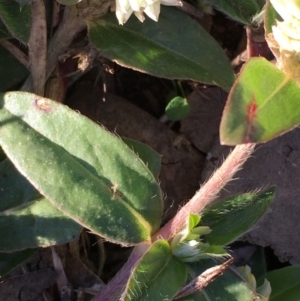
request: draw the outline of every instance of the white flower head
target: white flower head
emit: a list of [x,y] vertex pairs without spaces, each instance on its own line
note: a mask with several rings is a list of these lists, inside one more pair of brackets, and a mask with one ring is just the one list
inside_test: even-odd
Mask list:
[[280,50],[285,50],[293,52],[300,52],[300,0],[292,0],[288,1],[278,0],[270,0],[273,6],[277,12],[283,19],[283,21],[277,21],[276,24],[272,28],[274,38],[279,46]]
[[133,12],[137,18],[142,22],[145,20],[144,13],[153,20],[157,22],[160,12],[160,4],[171,6],[181,6],[182,4],[181,0],[116,0],[116,16],[118,20],[120,25],[125,24]]
[[281,16],[282,20],[277,20],[275,25],[272,26],[272,33],[267,35],[267,41],[277,60],[277,67],[288,76],[296,80],[300,85],[300,0],[269,0],[279,15]]

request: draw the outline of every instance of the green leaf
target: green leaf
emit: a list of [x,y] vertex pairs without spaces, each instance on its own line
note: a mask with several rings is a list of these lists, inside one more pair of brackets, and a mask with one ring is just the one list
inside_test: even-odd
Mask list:
[[[205,288],[205,289],[200,292],[178,299],[180,301],[214,301],[218,300],[223,301],[246,301],[259,300],[257,295],[247,282],[233,269],[227,269],[222,275],[218,277]],[[216,265],[216,261],[209,259],[207,260],[202,260],[198,262],[188,264],[188,269],[191,276],[191,279],[196,277],[202,273],[207,269],[212,267]]]
[[299,301],[300,291],[300,265],[293,265],[295,266],[290,266],[280,269],[268,272],[259,279],[261,283],[265,277],[271,284],[272,292],[269,301],[281,301],[285,300],[290,301]]
[[0,92],[3,92],[13,87],[21,82],[27,77],[29,73],[28,69],[15,58],[10,52],[0,45],[0,67],[1,65],[0,72]]
[[0,253],[0,278],[4,276],[14,269],[15,268],[34,255],[38,251],[35,249],[28,249],[20,251],[11,253]]
[[63,244],[78,238],[82,227],[71,219],[64,215],[47,200],[43,198],[27,203],[20,208],[12,208],[6,211],[0,213],[0,229],[1,237],[0,250],[3,252],[8,252],[22,250],[28,248],[45,247],[53,245]]
[[0,122],[1,126],[0,137],[0,143],[7,155],[25,177],[56,207],[85,227],[111,241],[129,245],[148,240],[158,230],[161,220],[163,205],[161,192],[159,186],[154,177],[139,157],[117,137],[95,123],[65,106],[53,101],[26,92],[9,92],[0,96]]
[[10,161],[7,159],[0,163],[0,238],[0,252],[9,252],[23,250],[29,248],[44,247],[68,242],[75,239],[79,236],[82,227],[76,223],[71,219],[64,215],[47,200],[42,197],[36,189],[18,172]]
[[97,20],[88,22],[88,28],[90,40],[101,52],[105,56],[123,66],[128,67],[160,77],[186,79],[217,85],[228,91],[234,82],[234,75],[231,67],[223,51],[213,38],[197,23],[185,14],[177,9],[169,7],[161,7],[161,11],[158,22],[154,22],[148,18],[142,23],[135,18],[130,18],[124,26],[120,26],[117,21],[115,14],[109,13],[102,18]]
[[201,219],[203,225],[209,226],[212,231],[206,235],[206,241],[213,245],[220,245],[224,246],[232,242],[244,233],[265,213],[274,197],[274,188],[271,188],[263,193],[258,194],[256,193],[246,193],[234,197],[230,197],[211,206],[206,210],[204,212]]
[[220,139],[222,144],[233,145],[252,142],[256,143],[266,141],[271,139],[290,130],[300,123],[300,87],[296,82],[288,77],[270,62],[263,58],[252,58],[244,66],[229,95],[223,114],[220,127]]
[[136,153],[145,164],[152,173],[157,180],[160,172],[161,162],[161,158],[162,156],[145,144],[135,140],[123,137],[122,138],[123,142],[124,142],[132,149],[134,153]]
[[28,42],[30,34],[31,16],[31,10],[29,5],[25,6],[20,9],[20,5],[16,2],[9,0],[11,1],[0,1],[0,18],[5,25],[12,36],[20,41],[25,44]]
[[170,101],[166,108],[166,114],[169,120],[171,120],[175,121],[180,120],[187,116],[190,111],[190,106],[187,101],[187,99],[180,96],[177,96]]
[[265,29],[265,33],[267,34],[272,33],[272,26],[275,25],[276,25],[276,20],[278,20],[282,21],[282,19],[281,17],[274,8],[271,3],[269,0],[266,6],[264,22]]
[[250,25],[252,20],[252,17],[258,13],[262,8],[260,1],[254,0],[248,0],[244,1],[238,0],[211,0],[210,2],[219,10],[231,17],[233,19],[242,23]]
[[153,244],[142,258],[132,273],[123,295],[120,300],[125,301],[142,301],[165,300],[163,301],[173,300],[173,298],[185,283],[187,274],[185,264],[179,260],[179,259],[172,255],[171,249],[167,241],[163,240],[158,240]]
[[0,200],[1,198],[0,206],[0,210],[2,216],[4,216],[3,212],[11,210],[13,208],[19,208],[34,200],[40,199],[42,197],[40,193],[19,173],[13,165],[8,159],[4,159],[0,164]]
[[205,248],[205,253],[210,255],[212,257],[220,257],[224,258],[225,256],[229,256],[228,252],[223,248],[224,247],[214,245],[210,245],[206,250]]

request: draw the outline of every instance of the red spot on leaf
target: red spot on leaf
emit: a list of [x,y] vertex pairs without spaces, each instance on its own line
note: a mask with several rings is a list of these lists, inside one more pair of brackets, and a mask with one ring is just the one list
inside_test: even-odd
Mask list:
[[248,105],[246,111],[247,109],[247,118],[248,122],[250,122],[254,120],[257,116],[256,115],[258,106],[257,105],[256,100],[254,95],[253,95],[251,103]]
[[257,119],[257,113],[258,107],[255,96],[253,93],[252,99],[249,105],[247,105],[246,110],[246,119],[247,127],[246,136],[244,142],[245,143],[249,143],[254,142],[253,139],[253,135],[256,129],[255,122],[256,117]]
[[42,98],[36,98],[34,101],[35,106],[40,110],[46,112],[46,113],[50,112],[52,108],[50,104],[46,99]]

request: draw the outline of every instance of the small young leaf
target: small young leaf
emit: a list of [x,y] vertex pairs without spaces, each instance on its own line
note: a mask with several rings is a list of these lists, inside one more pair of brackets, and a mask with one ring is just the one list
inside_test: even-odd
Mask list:
[[177,121],[182,119],[187,116],[190,111],[190,107],[187,101],[187,99],[180,96],[177,96],[170,101],[166,108],[166,114],[169,120]]
[[0,278],[4,276],[14,269],[15,268],[31,257],[36,253],[37,253],[37,249],[27,249],[21,251],[10,253],[0,253]]
[[247,193],[225,199],[210,207],[203,213],[201,221],[203,225],[209,226],[212,231],[206,235],[206,241],[213,245],[220,245],[224,246],[232,242],[248,230],[266,211],[274,197],[274,187],[260,194],[254,193]]
[[148,240],[160,227],[163,205],[160,188],[153,175],[139,157],[120,139],[89,119],[58,103],[29,93],[21,92],[11,92],[0,95],[0,123],[2,124],[0,134],[0,143],[7,155],[25,177],[56,207],[85,227],[111,241],[129,245]]
[[125,301],[145,301],[162,300],[166,301],[171,300],[185,283],[187,274],[185,264],[179,260],[179,259],[172,255],[171,249],[167,241],[163,240],[158,240],[153,244],[142,258],[132,273],[123,295],[120,300]]
[[270,62],[263,58],[252,58],[244,66],[229,95],[223,114],[220,127],[220,139],[222,144],[231,145],[254,142],[254,143],[263,142],[271,139],[292,129],[300,123],[300,87],[295,80],[291,79],[278,69]]
[[197,23],[185,14],[176,9],[169,7],[161,7],[161,12],[159,18],[159,22],[154,22],[148,18],[142,23],[136,18],[130,18],[124,26],[120,26],[117,21],[115,14],[109,13],[102,18],[97,20],[88,22],[88,28],[90,41],[99,49],[103,55],[123,66],[160,77],[164,77],[174,79],[189,79],[206,83],[219,85],[224,89],[228,91],[234,82],[234,75],[231,67],[223,51],[213,38]]
[[271,284],[272,292],[269,301],[284,301],[282,300],[291,301],[299,301],[300,291],[300,265],[296,265],[294,266],[290,266],[280,269],[272,271],[266,273],[262,278],[266,278]]
[[151,148],[145,144],[135,140],[123,137],[122,136],[122,140],[138,155],[152,173],[157,180],[160,172],[161,162],[161,158],[162,156],[160,155],[155,151]]
[[25,44],[28,42],[30,34],[31,14],[30,6],[25,6],[20,9],[20,5],[13,1],[0,1],[0,18],[5,25],[12,36],[20,41]]

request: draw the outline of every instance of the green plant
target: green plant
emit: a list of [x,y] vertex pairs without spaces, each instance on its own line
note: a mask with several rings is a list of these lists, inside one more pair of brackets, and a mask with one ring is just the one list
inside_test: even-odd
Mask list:
[[[292,113],[295,103],[287,104],[291,118],[285,125],[272,126],[270,117],[258,111],[268,104],[272,112],[278,113],[278,103],[270,101],[275,97],[298,94],[299,85],[264,59],[253,59],[249,61],[235,83],[233,71],[223,51],[209,34],[197,23],[175,8],[162,7],[157,24],[147,18],[142,25],[136,17],[127,20],[133,11],[142,20],[142,11],[156,19],[159,13],[160,0],[151,4],[139,2],[136,9],[126,0],[122,11],[121,2],[117,1],[117,15],[108,12],[112,1],[74,1],[60,0],[61,18],[52,36],[53,24],[49,25],[49,13],[57,8],[57,2],[48,0],[4,1],[0,2],[1,32],[1,44],[5,63],[12,67],[13,79],[1,82],[0,111],[0,143],[7,157],[0,164],[2,186],[1,197],[0,231],[1,235],[0,247],[5,265],[0,265],[2,276],[35,252],[35,248],[66,243],[79,237],[82,226],[111,242],[134,247],[129,260],[110,283],[92,300],[214,300],[221,296],[227,300],[267,300],[270,292],[266,281],[263,291],[257,292],[256,285],[250,285],[245,276],[229,267],[226,246],[241,236],[265,213],[275,193],[272,188],[260,193],[246,193],[211,205],[215,197],[247,159],[254,149],[256,142],[269,139],[298,122]],[[95,48],[104,56],[124,66],[160,77],[186,79],[217,85],[231,92],[221,125],[221,140],[229,144],[248,143],[236,147],[223,164],[186,205],[164,226],[160,228],[163,211],[163,198],[158,182],[160,156],[145,145],[126,139],[122,140],[95,123],[61,104],[44,96],[49,96],[45,85],[52,85],[50,77],[77,34],[87,28],[91,46],[78,44],[81,50],[86,46],[91,53],[80,52],[81,61],[91,56]],[[211,1],[220,9],[236,20],[250,24],[252,16],[261,11],[264,1],[252,0],[242,5],[235,1]],[[260,77],[254,76],[257,71],[269,74],[272,82],[278,89],[263,90],[259,85]],[[19,83],[23,84],[19,92],[5,92]],[[273,8],[269,5],[265,16],[270,16]],[[215,263],[212,258],[220,264],[211,270]],[[199,235],[205,235],[205,242],[200,239]],[[28,48],[28,56],[23,50]]]

